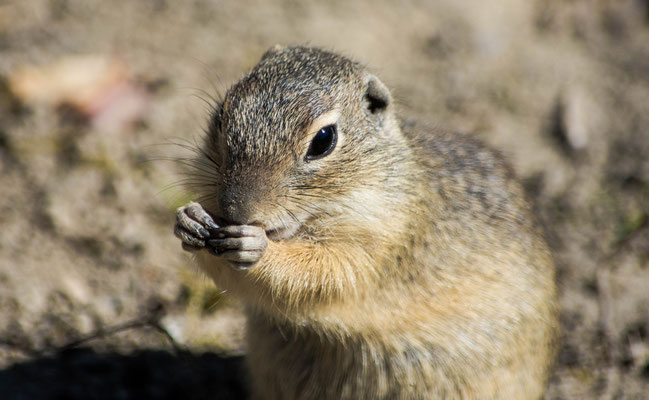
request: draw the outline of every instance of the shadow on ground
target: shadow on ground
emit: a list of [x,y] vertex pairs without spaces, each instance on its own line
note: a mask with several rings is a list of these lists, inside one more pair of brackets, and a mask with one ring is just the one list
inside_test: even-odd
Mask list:
[[88,348],[78,348],[50,356],[31,360],[23,363],[15,364],[0,372],[0,397],[7,400],[32,399],[181,399],[243,399],[247,397],[243,380],[243,357],[225,357],[212,353],[195,354],[188,352],[182,352],[175,354],[160,350],[145,350],[126,355],[114,353],[100,353]]

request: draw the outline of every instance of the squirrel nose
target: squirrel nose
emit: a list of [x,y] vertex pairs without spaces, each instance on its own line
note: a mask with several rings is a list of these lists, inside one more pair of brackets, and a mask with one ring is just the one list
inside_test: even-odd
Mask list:
[[237,225],[246,225],[250,223],[251,211],[251,204],[250,200],[252,197],[249,191],[233,188],[226,188],[219,197],[221,216],[228,224]]
[[234,207],[230,206],[223,210],[223,217],[222,217],[224,225],[249,225],[248,220],[249,219],[246,213],[239,210]]

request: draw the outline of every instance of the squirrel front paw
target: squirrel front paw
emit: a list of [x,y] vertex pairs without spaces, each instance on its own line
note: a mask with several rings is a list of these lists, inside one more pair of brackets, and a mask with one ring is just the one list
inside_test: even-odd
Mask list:
[[215,254],[229,261],[235,269],[241,270],[250,268],[262,257],[268,245],[268,240],[265,232],[262,228],[251,225],[232,225],[220,228],[216,231],[213,239],[208,240],[208,246],[214,250]]
[[183,249],[190,251],[197,251],[206,248],[206,242],[211,236],[210,230],[215,232],[219,227],[208,213],[203,208],[199,203],[191,202],[185,206],[179,207],[176,211],[176,219],[174,227],[174,233],[182,242]]
[[249,225],[235,225],[223,227],[219,227],[201,205],[192,201],[187,205],[176,209],[176,220],[174,228],[174,234],[181,239],[183,249],[193,252],[205,249],[211,253],[228,261],[235,269],[242,270],[248,269],[258,261],[266,250],[268,243],[265,231],[260,227]]

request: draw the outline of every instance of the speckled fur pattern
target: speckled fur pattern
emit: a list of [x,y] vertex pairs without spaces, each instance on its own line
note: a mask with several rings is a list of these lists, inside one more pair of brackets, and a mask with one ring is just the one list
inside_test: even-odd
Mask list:
[[[502,158],[471,137],[437,131],[416,123],[398,121],[390,94],[383,84],[360,64],[324,50],[302,47],[270,49],[254,69],[228,91],[214,113],[197,165],[199,204],[221,224],[251,224],[266,230],[292,233],[281,240],[270,240],[258,261],[252,267],[239,271],[213,252],[196,251],[196,260],[204,272],[221,288],[244,301],[248,318],[248,363],[255,397],[268,399],[540,399],[554,357],[558,323],[553,261],[519,185]],[[314,135],[310,128],[321,115],[338,109],[339,142],[331,155],[307,163],[304,156]]]

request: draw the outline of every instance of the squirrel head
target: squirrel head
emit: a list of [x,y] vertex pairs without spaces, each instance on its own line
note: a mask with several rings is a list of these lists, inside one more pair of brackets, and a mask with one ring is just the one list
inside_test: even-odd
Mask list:
[[394,115],[391,95],[383,83],[359,64],[341,56],[319,49],[303,47],[274,47],[265,53],[259,63],[250,73],[229,89],[212,116],[204,151],[207,160],[216,170],[215,181],[205,187],[211,193],[203,193],[205,207],[227,224],[254,224],[264,227],[272,240],[291,238],[301,227],[308,226],[311,220],[339,215],[345,211],[345,197],[355,197],[360,201],[358,192],[384,184],[395,158],[387,150],[403,140]]

